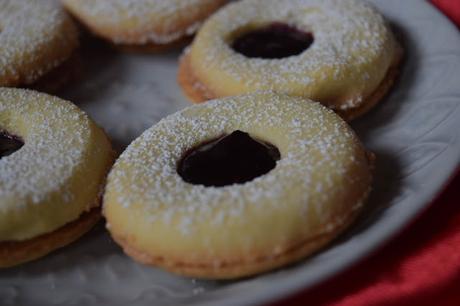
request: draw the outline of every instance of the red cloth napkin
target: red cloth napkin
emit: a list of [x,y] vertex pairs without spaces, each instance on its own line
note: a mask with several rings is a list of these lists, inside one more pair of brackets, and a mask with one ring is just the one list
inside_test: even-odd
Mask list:
[[[318,306],[391,306],[409,305],[416,306],[460,306],[460,191],[460,173],[423,215],[412,224],[400,235],[369,258],[321,285],[278,303],[272,306],[298,306],[303,305]],[[456,23],[460,26],[460,0],[431,0],[437,6]]]

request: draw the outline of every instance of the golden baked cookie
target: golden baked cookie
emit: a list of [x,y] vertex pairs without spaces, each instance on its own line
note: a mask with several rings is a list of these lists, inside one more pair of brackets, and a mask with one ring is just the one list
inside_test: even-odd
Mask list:
[[193,106],[167,117],[145,132],[131,144],[116,162],[109,175],[104,198],[103,213],[107,220],[107,229],[128,255],[143,263],[158,266],[176,273],[199,278],[226,279],[248,276],[273,269],[304,258],[325,245],[340,233],[352,222],[367,198],[371,183],[372,154],[368,154],[350,127],[332,111],[318,103],[292,96],[258,92],[253,94],[227,98]]
[[[47,75],[55,73],[58,69],[63,76],[67,73],[59,68],[66,64],[66,68],[70,68],[67,63],[74,55],[78,46],[78,32],[74,23],[61,6],[48,0],[39,1],[35,0],[1,0],[0,5],[0,86],[32,86]],[[45,87],[50,85],[41,83]],[[59,79],[59,76],[52,79]]]
[[100,199],[106,176],[113,162],[114,156],[110,143],[104,132],[85,114],[71,103],[52,96],[28,90],[9,88],[0,88],[0,267],[7,267],[37,258],[55,249],[71,242],[91,228],[98,220]]
[[363,1],[353,0],[288,0],[284,1],[270,0],[243,0],[228,5],[207,20],[196,36],[190,48],[186,50],[180,61],[178,81],[187,96],[194,102],[202,102],[209,99],[235,95],[261,90],[271,90],[318,101],[336,111],[346,119],[350,120],[364,113],[379,101],[391,87],[397,74],[403,51],[384,18],[371,6]]
[[61,0],[68,10],[94,33],[116,44],[132,50],[139,50],[141,46],[145,50],[157,50],[164,46],[172,45],[184,38],[193,35],[205,19],[226,2],[226,0],[101,0],[97,1],[89,0]]

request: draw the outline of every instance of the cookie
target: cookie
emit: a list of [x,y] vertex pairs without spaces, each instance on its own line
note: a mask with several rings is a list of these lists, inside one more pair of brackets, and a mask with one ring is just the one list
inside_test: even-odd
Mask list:
[[254,93],[246,95],[221,99],[193,106],[167,117],[145,132],[129,146],[117,161],[110,173],[104,197],[103,213],[107,220],[107,227],[112,236],[123,248],[125,252],[139,262],[160,267],[175,273],[198,278],[228,279],[248,276],[271,270],[302,259],[323,247],[344,230],[355,218],[363,206],[371,187],[373,155],[367,152],[349,126],[331,110],[318,103],[300,98],[272,93]]
[[225,0],[104,0],[98,1],[84,0],[63,0],[64,5],[80,21],[95,34],[117,45],[130,50],[158,50],[168,46],[174,45],[185,38],[193,35],[205,19],[226,2]]
[[73,241],[91,228],[99,219],[100,198],[105,184],[106,176],[113,162],[114,156],[110,142],[103,131],[84,113],[71,103],[49,95],[27,90],[11,88],[0,88],[0,268],[19,264],[42,256]]
[[365,2],[354,0],[339,1],[335,0],[289,0],[285,1],[267,0],[244,0],[230,4],[208,19],[196,36],[191,46],[182,56],[178,75],[178,81],[187,96],[194,102],[201,102],[211,99],[263,90],[270,90],[315,100],[336,111],[346,119],[350,120],[363,114],[379,102],[391,87],[398,73],[402,55],[402,49],[385,20],[374,8]]
[[[57,4],[47,0],[42,1],[24,0],[5,0],[0,2],[0,86],[9,87],[33,87],[40,83],[45,88],[50,86],[54,89],[63,84],[62,79],[72,68],[71,64],[77,52],[78,42],[78,32],[75,24],[63,9]],[[53,80],[61,79],[58,83],[52,83],[42,81],[46,78],[50,79],[50,75],[54,75]],[[58,71],[60,76],[55,76]]]

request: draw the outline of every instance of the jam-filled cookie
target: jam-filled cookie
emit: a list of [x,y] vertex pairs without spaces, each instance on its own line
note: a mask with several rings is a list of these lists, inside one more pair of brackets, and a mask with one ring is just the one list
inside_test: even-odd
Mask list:
[[17,0],[1,0],[0,5],[0,86],[21,86],[34,87],[47,90],[55,90],[74,74],[75,69],[74,65],[78,43],[78,31],[70,17],[58,4],[51,1]]
[[354,0],[288,0],[284,1],[270,0],[242,0],[227,6],[208,19],[196,36],[190,48],[186,50],[181,60],[178,78],[180,84],[188,97],[195,102],[201,102],[208,99],[262,90],[270,90],[313,99],[335,110],[346,119],[352,119],[366,112],[382,98],[394,82],[402,54],[402,50],[384,19],[374,8],[362,1]]
[[162,267],[170,271],[193,277],[223,279],[246,276],[276,268],[301,259],[322,247],[346,228],[353,220],[362,206],[370,190],[372,158],[345,122],[331,110],[317,103],[300,98],[270,93],[256,93],[241,96],[225,98],[190,107],[166,118],[145,132],[126,149],[110,172],[104,198],[103,213],[107,220],[107,229],[128,255],[141,262]]
[[38,258],[77,239],[91,228],[100,218],[100,199],[106,176],[113,161],[113,154],[110,143],[104,132],[86,115],[74,105],[66,101],[44,94],[22,89],[0,88],[0,267],[9,267]]
[[150,50],[156,50],[165,46],[173,45],[182,39],[192,35],[199,27],[206,18],[226,2],[226,0],[138,0],[134,1],[128,0],[62,0],[68,10],[94,33],[116,44],[131,49]]

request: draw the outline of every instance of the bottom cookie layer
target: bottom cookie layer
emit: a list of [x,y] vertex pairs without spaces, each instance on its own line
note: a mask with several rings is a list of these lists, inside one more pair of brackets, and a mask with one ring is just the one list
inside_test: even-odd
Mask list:
[[8,241],[0,242],[0,268],[5,268],[14,266],[40,258],[57,249],[65,246],[76,240],[91,229],[101,218],[100,209],[99,207],[92,209],[89,211],[82,214],[77,220],[73,221],[54,231],[34,238],[22,241]]

